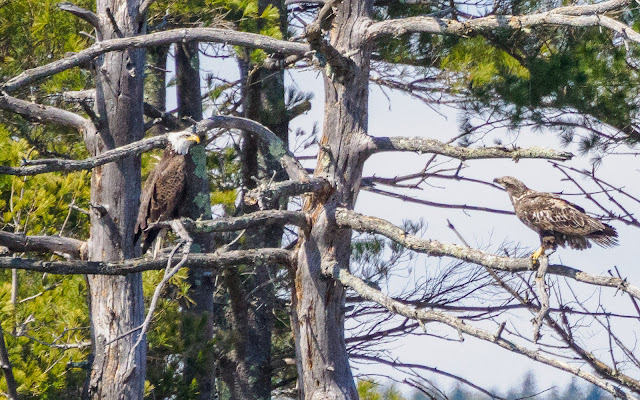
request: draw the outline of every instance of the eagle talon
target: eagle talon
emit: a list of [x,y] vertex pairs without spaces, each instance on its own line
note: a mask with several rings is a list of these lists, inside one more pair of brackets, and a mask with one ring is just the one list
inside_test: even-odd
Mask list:
[[541,247],[533,253],[531,254],[530,258],[533,264],[533,265],[537,265],[539,263],[539,259],[544,253],[544,249],[545,248]]

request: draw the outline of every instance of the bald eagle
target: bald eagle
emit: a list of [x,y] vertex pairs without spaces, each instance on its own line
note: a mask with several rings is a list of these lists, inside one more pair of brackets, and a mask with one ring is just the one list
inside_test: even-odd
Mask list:
[[547,250],[556,250],[559,245],[563,247],[568,246],[575,249],[582,250],[591,247],[591,241],[603,247],[610,247],[618,244],[616,231],[613,227],[598,220],[586,214],[584,209],[561,198],[555,194],[539,192],[530,189],[520,181],[509,176],[494,179],[494,182],[504,187],[509,195],[517,216],[524,224],[538,233],[542,244],[539,249],[530,256],[535,262]]
[[200,138],[196,135],[183,132],[172,132],[168,136],[169,143],[162,157],[147,179],[142,191],[139,211],[134,232],[134,244],[138,242],[138,238],[142,238],[142,254],[146,253],[161,229],[157,228],[149,228],[150,224],[161,221],[168,220],[178,217],[179,210],[185,201],[187,173],[185,157],[192,144],[200,142]]

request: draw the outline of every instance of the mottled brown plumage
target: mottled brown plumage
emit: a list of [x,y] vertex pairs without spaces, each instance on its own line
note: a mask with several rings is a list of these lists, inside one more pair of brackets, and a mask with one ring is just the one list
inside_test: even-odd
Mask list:
[[192,143],[199,143],[199,136],[183,133],[171,133],[169,137],[169,143],[161,159],[152,171],[146,181],[141,194],[140,207],[134,232],[134,244],[142,237],[142,255],[147,251],[157,236],[161,229],[148,227],[152,224],[161,221],[170,220],[179,216],[180,207],[183,206],[186,191],[187,171],[185,157]]
[[613,227],[598,220],[586,214],[584,209],[561,198],[555,194],[539,192],[530,189],[521,182],[513,177],[506,176],[493,180],[504,187],[509,195],[517,216],[524,224],[538,233],[541,240],[541,248],[531,256],[536,259],[546,250],[555,250],[558,245],[563,247],[568,246],[575,249],[582,250],[591,247],[591,241],[603,247],[609,247],[617,245],[617,232]]

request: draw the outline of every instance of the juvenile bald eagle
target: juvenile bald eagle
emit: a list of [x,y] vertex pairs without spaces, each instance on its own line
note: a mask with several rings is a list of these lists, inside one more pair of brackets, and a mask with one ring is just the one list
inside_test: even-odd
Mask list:
[[134,244],[142,237],[142,254],[146,253],[161,229],[157,228],[149,228],[150,224],[161,221],[168,220],[178,217],[178,213],[185,200],[187,175],[186,160],[185,156],[188,152],[192,144],[200,142],[200,138],[196,135],[183,132],[173,132],[168,135],[168,144],[161,159],[152,171],[146,181],[142,191],[139,211],[134,232]]
[[618,244],[616,231],[613,227],[598,220],[586,214],[584,209],[563,199],[552,193],[537,192],[528,188],[522,182],[512,177],[504,176],[493,181],[504,187],[509,195],[517,216],[524,224],[538,233],[541,241],[541,247],[530,256],[535,262],[547,250],[556,250],[559,245],[563,247],[568,246],[575,249],[582,250],[591,247],[591,241],[603,247],[610,247]]

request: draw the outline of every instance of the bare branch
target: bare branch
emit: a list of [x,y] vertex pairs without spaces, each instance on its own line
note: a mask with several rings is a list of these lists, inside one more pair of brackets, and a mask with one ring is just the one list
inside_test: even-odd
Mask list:
[[465,204],[460,204],[440,203],[421,199],[375,188],[364,186],[361,189],[377,194],[395,198],[405,201],[435,207],[476,211],[507,215],[515,215],[515,212],[511,211],[471,205]]
[[569,152],[562,152],[551,149],[539,147],[521,148],[491,147],[476,148],[451,145],[437,140],[420,137],[373,137],[369,149],[370,154],[385,151],[408,151],[412,152],[437,154],[463,160],[472,159],[483,159],[510,158],[516,161],[523,158],[534,158],[558,160],[565,161],[572,158],[573,154]]
[[[343,208],[337,208],[335,213],[336,223],[340,226],[363,232],[368,232],[382,235],[412,250],[439,257],[445,256],[503,271],[515,272],[522,271],[537,271],[529,258],[513,258],[497,256],[479,250],[448,243],[431,240],[423,240],[408,234],[402,229],[380,218],[366,216]],[[594,276],[573,268],[562,265],[550,265],[546,273],[567,277],[577,281],[593,285],[611,287],[627,293],[640,300],[640,288],[630,284],[625,280],[619,278],[602,276]]]
[[[24,167],[16,167],[0,166],[0,174],[23,176],[58,171],[74,171],[94,168],[101,165],[139,154],[152,149],[166,146],[167,140],[167,135],[155,136],[157,137],[148,138],[105,152],[97,156],[82,160],[66,160],[60,159],[38,160],[38,164]],[[295,180],[304,181],[309,179],[308,174],[293,155],[287,149],[285,144],[267,128],[256,122],[245,118],[225,116],[216,116],[199,122],[186,130],[199,135],[204,135],[211,130],[216,128],[235,129],[242,129],[254,135],[266,144],[270,154],[274,159],[279,160],[291,178]]]
[[537,343],[540,337],[540,330],[549,312],[549,298],[548,287],[545,281],[545,276],[549,265],[547,256],[543,254],[538,260],[539,262],[539,266],[535,276],[535,281],[538,292],[538,296],[540,300],[540,309],[533,322],[533,339],[534,343]]
[[300,195],[311,192],[317,192],[329,189],[330,184],[323,178],[313,177],[309,177],[309,180],[304,182],[292,181],[275,182],[262,185],[246,193],[244,198],[244,202],[250,205],[267,201],[275,201],[281,198]]
[[137,22],[141,22],[146,16],[146,14],[149,8],[155,0],[144,0],[140,5],[138,11]]
[[214,42],[242,46],[250,48],[258,48],[277,53],[300,55],[306,55],[310,50],[308,45],[275,39],[268,36],[244,32],[239,32],[226,29],[212,28],[190,28],[188,29],[178,29],[137,36],[107,40],[96,43],[90,47],[71,56],[28,70],[0,85],[0,90],[11,92],[35,81],[90,61],[100,55],[108,52],[121,50],[129,48],[137,48],[150,47],[179,42]]
[[332,68],[332,70],[342,75],[348,73],[352,70],[351,66],[352,62],[349,58],[345,56],[325,39],[324,32],[330,30],[332,22],[335,17],[334,10],[342,0],[328,0],[319,11],[315,20],[306,26],[305,31],[305,36],[312,49],[323,55],[325,60]]
[[[150,270],[157,270],[164,269],[167,265],[167,258],[149,259],[131,259],[120,262],[78,261],[47,261],[8,257],[0,257],[0,268],[8,269],[12,268],[58,274],[84,274],[123,275]],[[290,264],[292,255],[290,251],[276,248],[264,248],[266,249],[238,250],[217,253],[191,254],[184,267],[203,269],[201,268],[211,269],[224,266],[244,264],[265,263]]]
[[635,31],[631,27],[604,15],[599,15],[598,13],[618,9],[628,4],[629,0],[613,0],[599,5],[572,7],[561,7],[546,12],[524,15],[495,15],[473,19],[462,22],[456,20],[431,17],[412,17],[371,23],[368,27],[366,33],[367,39],[374,40],[381,36],[421,32],[426,33],[465,36],[477,35],[483,32],[498,28],[507,29],[521,29],[536,26],[571,26],[576,27],[601,26],[609,29],[636,43],[640,43],[640,34]]
[[5,342],[4,333],[0,325],[0,368],[3,372],[5,377],[5,382],[7,383],[8,397],[9,400],[18,400],[18,396],[17,391],[18,386],[13,373],[12,368],[9,357]]
[[23,176],[34,175],[51,172],[60,171],[66,171],[66,172],[91,169],[101,165],[128,157],[140,154],[149,150],[166,146],[167,140],[167,135],[163,135],[145,139],[111,150],[105,152],[97,156],[88,158],[84,160],[68,160],[58,159],[38,160],[38,164],[22,167],[18,167],[0,166],[0,174]]
[[[288,224],[295,225],[304,228],[308,228],[309,224],[306,214],[298,211],[280,210],[262,210],[236,217],[219,218],[214,220],[194,220],[186,218],[182,218],[179,220],[187,231],[203,233],[231,231],[241,230],[261,226],[275,224],[283,225]],[[148,229],[152,229],[156,227],[171,227],[174,221],[165,221],[149,225]]]
[[23,234],[0,231],[0,245],[4,246],[14,252],[50,252],[66,254],[72,259],[86,259],[86,242],[71,238],[56,236],[28,236]]
[[99,19],[97,15],[91,11],[78,6],[72,3],[68,2],[57,3],[57,7],[61,10],[66,11],[84,20],[93,26],[99,33],[101,30],[100,23]]
[[[145,318],[140,327],[133,330],[134,331],[140,330],[136,341],[129,353],[128,362],[130,366],[133,362],[134,352],[136,347],[140,345],[148,329],[159,298],[162,290],[168,281],[184,266],[188,259],[192,244],[192,240],[187,242],[178,244],[170,254],[167,261],[167,264],[164,275],[162,279],[155,289]],[[183,256],[179,262],[175,265],[171,266],[174,254],[182,246],[184,246],[183,252]]]
[[400,362],[396,360],[387,360],[379,357],[375,357],[361,354],[356,354],[354,355],[350,355],[350,358],[355,359],[360,359],[379,363],[390,366],[394,368],[403,368],[424,370],[444,376],[458,381],[488,396],[492,399],[501,400],[506,400],[506,399],[486,390],[478,385],[475,384],[466,379],[442,370],[438,368],[429,367],[424,365]]
[[287,148],[284,142],[266,127],[252,120],[240,117],[222,116],[215,116],[197,123],[209,129],[215,128],[238,129],[245,131],[255,136],[266,145],[270,154],[274,159],[279,160],[281,164],[291,179],[295,181],[308,181],[309,177],[307,173],[293,154]]
[[19,114],[31,120],[42,123],[45,122],[52,123],[73,128],[82,132],[95,131],[95,127],[91,121],[75,113],[54,107],[42,105],[30,102],[13,97],[0,91],[0,108],[9,111]]
[[[72,91],[68,91],[61,93],[62,100],[66,102],[77,102],[81,103],[82,102],[93,103],[95,100],[95,93],[96,93],[95,89],[83,89],[85,90]],[[56,94],[51,96],[61,96]]]
[[[439,322],[449,326],[457,331],[497,345],[510,351],[570,373],[582,378],[592,383],[614,395],[624,399],[634,399],[632,397],[611,383],[588,372],[583,369],[547,356],[538,351],[532,350],[516,343],[505,339],[499,335],[469,325],[462,320],[444,313],[412,307],[385,295],[380,291],[372,287],[362,280],[343,269],[335,265],[332,271],[328,271],[328,274],[366,299],[382,306],[392,313],[414,320],[421,320],[425,322]],[[637,390],[632,385],[630,389]]]

